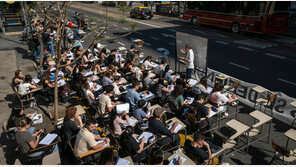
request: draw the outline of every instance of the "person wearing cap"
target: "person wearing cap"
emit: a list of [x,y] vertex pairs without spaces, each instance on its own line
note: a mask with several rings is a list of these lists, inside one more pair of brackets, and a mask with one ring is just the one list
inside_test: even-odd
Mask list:
[[156,135],[160,138],[163,135],[167,136],[164,138],[162,138],[157,141],[157,145],[162,146],[171,143],[172,146],[178,146],[180,143],[180,138],[178,134],[173,133],[178,124],[177,122],[174,122],[172,128],[169,130],[160,120],[165,110],[164,108],[159,107],[154,110],[153,117],[150,117],[148,120],[148,130],[152,133]]
[[187,56],[185,57],[181,57],[181,60],[184,60],[186,63],[186,75],[187,79],[190,79],[194,68],[194,55],[193,50],[192,50],[190,45],[188,44],[186,44],[185,47],[185,51],[182,49],[180,49],[181,52]]

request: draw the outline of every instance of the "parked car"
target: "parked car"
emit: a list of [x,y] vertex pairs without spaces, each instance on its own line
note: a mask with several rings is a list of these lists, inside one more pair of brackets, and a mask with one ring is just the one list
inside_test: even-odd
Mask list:
[[130,16],[133,18],[138,18],[147,19],[151,19],[153,16],[153,12],[147,7],[138,7],[134,8],[130,13]]

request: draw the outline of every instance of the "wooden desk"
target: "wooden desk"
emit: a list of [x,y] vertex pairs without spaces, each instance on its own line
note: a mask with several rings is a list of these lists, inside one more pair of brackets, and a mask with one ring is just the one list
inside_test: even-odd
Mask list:
[[256,86],[258,87],[254,87],[253,90],[259,93],[262,93],[267,91],[268,90],[260,86]]
[[184,154],[184,150],[182,149],[178,149],[180,150],[177,150],[176,154],[174,154],[167,159],[170,161],[177,155],[180,155],[178,156],[186,158],[185,162],[181,165],[196,165],[194,161],[191,160],[188,156]]
[[218,81],[222,81],[220,82],[224,85],[227,85],[225,84],[226,80],[230,77],[226,75],[222,75],[224,76],[222,78],[221,74],[217,76],[215,76],[216,80],[215,78],[215,83]]
[[289,140],[291,139],[295,141],[296,141],[296,130],[294,129],[289,129],[288,131],[284,133],[285,135],[288,139],[287,138],[286,149],[288,146]]
[[[185,129],[186,132],[186,127],[187,127],[184,123],[177,118],[175,117],[172,118],[166,121],[167,124],[169,121],[171,121],[171,123],[166,125],[168,125],[169,128],[174,122],[178,122],[177,123],[182,125],[181,130],[180,128],[178,132],[184,129]],[[185,134],[185,138],[186,136],[188,134]]]
[[237,132],[228,139],[232,140],[230,139],[234,140],[235,139],[241,135],[246,132],[250,129],[250,127],[242,123],[235,119],[233,119],[229,121],[225,124],[229,127],[235,130]]
[[77,156],[80,158],[87,157],[85,156],[91,155],[95,153],[99,152],[105,149],[106,148],[110,147],[110,145],[103,147],[97,150],[91,150],[87,152],[80,154]]
[[256,128],[262,125],[267,122],[272,120],[272,117],[269,116],[265,114],[264,113],[257,110],[256,110],[252,112],[251,111],[250,115],[260,121],[258,122],[252,126],[252,127]]
[[290,103],[293,107],[296,107],[296,101],[294,101]]
[[86,113],[84,109],[83,109],[81,105],[76,105],[75,108],[76,106],[78,115],[85,114]]

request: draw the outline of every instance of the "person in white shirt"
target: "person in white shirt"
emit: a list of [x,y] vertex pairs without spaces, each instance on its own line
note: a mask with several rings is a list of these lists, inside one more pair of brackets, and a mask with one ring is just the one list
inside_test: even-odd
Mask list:
[[143,63],[146,68],[147,71],[149,68],[153,69],[156,65],[151,62],[152,58],[151,56],[147,56],[143,62]]
[[23,95],[31,91],[29,90],[31,89],[37,89],[37,88],[34,84],[30,83],[32,82],[32,77],[30,75],[26,75],[25,78],[24,82],[19,84],[18,89],[18,93],[21,95]]
[[185,57],[181,57],[181,61],[182,60],[186,61],[186,75],[187,79],[190,79],[193,71],[194,69],[194,54],[192,50],[190,45],[188,44],[186,44],[185,47],[185,51],[182,49],[180,49],[181,52],[186,55],[186,59]]

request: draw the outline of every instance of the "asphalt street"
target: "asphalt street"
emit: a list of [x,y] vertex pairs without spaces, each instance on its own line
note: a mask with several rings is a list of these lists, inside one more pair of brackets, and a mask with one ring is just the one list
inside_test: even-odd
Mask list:
[[[260,85],[272,91],[284,93],[291,97],[295,98],[296,90],[296,38],[280,35],[274,35],[252,34],[248,33],[240,34],[233,34],[228,30],[205,25],[196,27],[180,19],[156,16],[151,20],[140,20],[136,19],[137,25],[137,30],[133,34],[115,41],[115,43],[106,42],[102,42],[109,49],[117,48],[121,50],[128,49],[133,44],[132,40],[137,39],[142,39],[145,45],[141,48],[145,54],[145,56],[150,55],[157,59],[162,53],[156,50],[159,48],[164,48],[170,51],[170,60],[173,70],[174,68],[175,46],[175,35],[176,31],[188,33],[194,35],[203,37],[208,39],[208,67],[247,82]],[[129,23],[120,23],[115,17],[109,24],[111,28],[106,35],[110,37],[114,36],[114,33],[123,33],[128,32],[130,28]],[[73,15],[76,11],[85,13],[86,18],[94,16],[101,18],[103,15],[94,10],[89,10],[85,8],[81,9],[71,7],[69,10],[69,16]],[[89,42],[86,38],[85,45]],[[113,17],[112,13],[109,14]]]

